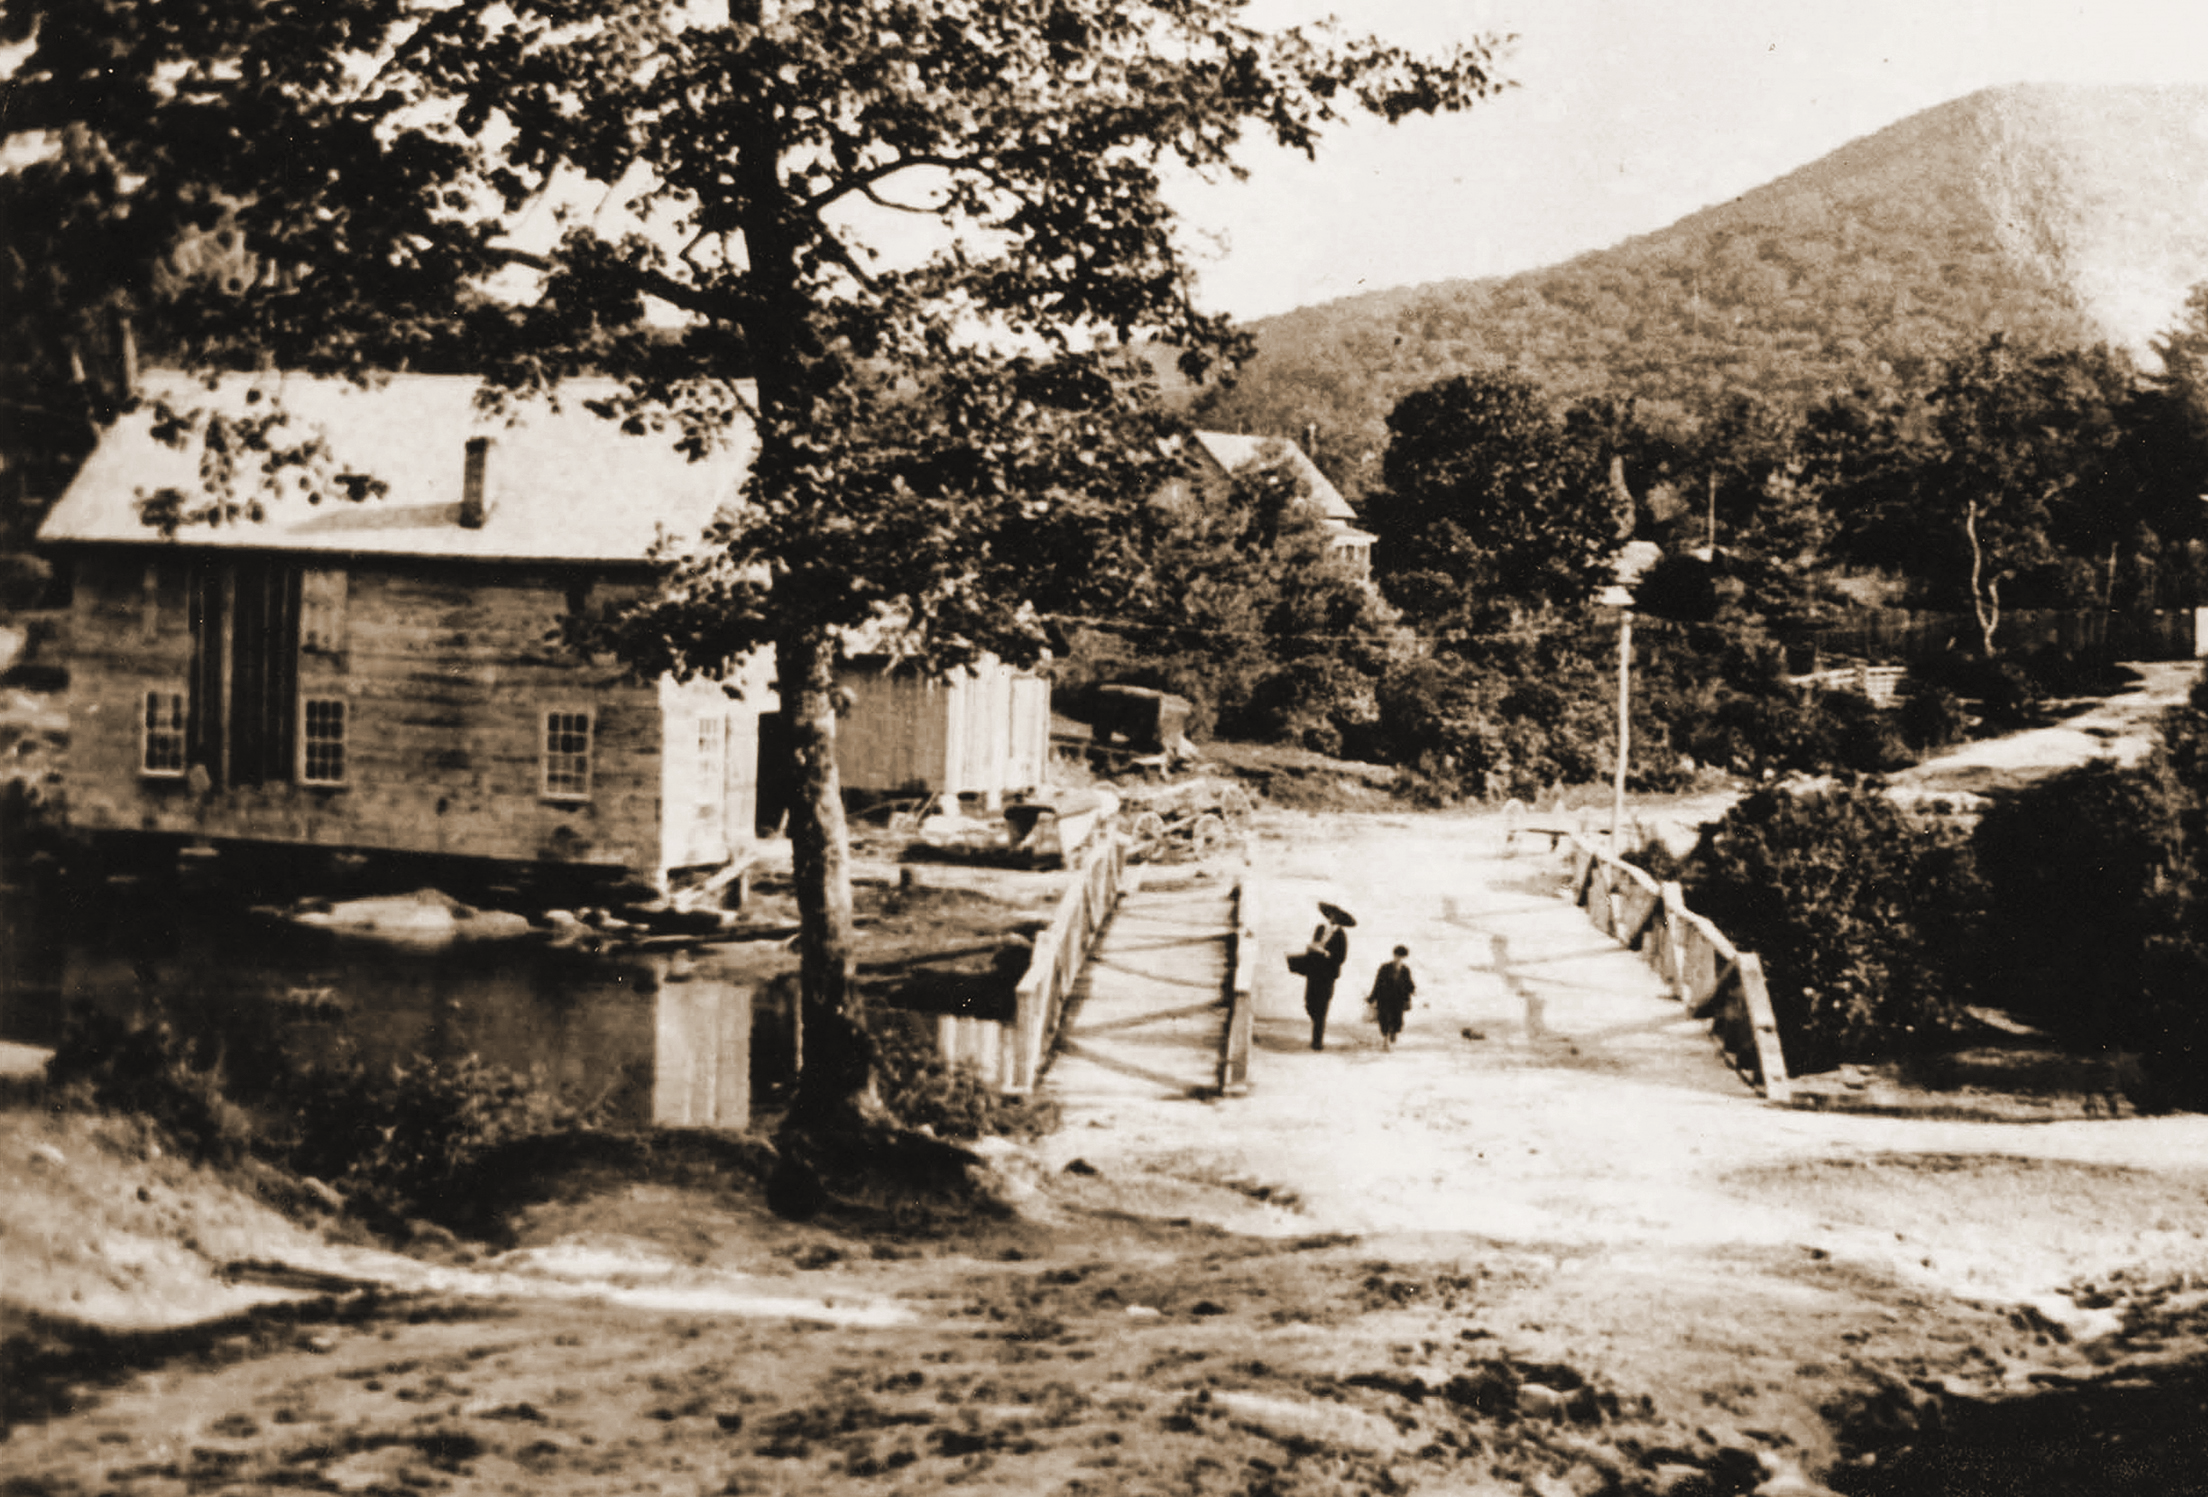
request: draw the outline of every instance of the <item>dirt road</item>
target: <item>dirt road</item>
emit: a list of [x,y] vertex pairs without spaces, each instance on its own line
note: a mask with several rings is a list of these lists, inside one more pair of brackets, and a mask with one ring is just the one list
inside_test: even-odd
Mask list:
[[[1112,1178],[1226,1182],[1238,1197],[1217,1219],[1242,1231],[1357,1232],[1398,1258],[1526,1267],[1489,1325],[1546,1356],[1604,1351],[1603,1365],[1637,1387],[1684,1392],[1689,1408],[1712,1394],[1739,1419],[1816,1444],[1820,1419],[1870,1345],[1925,1365],[1960,1356],[1957,1387],[2021,1381],[2067,1358],[2118,1359],[2125,1322],[2108,1282],[2165,1287],[2208,1267],[2208,1117],[2009,1126],[1822,1114],[1769,1107],[1732,1073],[1646,970],[1559,899],[1548,859],[1504,856],[1494,818],[1275,818],[1254,862],[1269,950],[1304,939],[1320,897],[1349,905],[1361,921],[1327,1051],[1310,1052],[1295,978],[1264,969],[1251,1097],[1200,1109],[1183,1103],[1070,1122],[1046,1147],[1059,1163],[1077,1154]],[[1403,1042],[1386,1053],[1355,1002],[1372,969],[1398,941],[1410,947],[1422,990]]]
[[2197,662],[2139,662],[2128,667],[2142,678],[2135,688],[2093,704],[2088,710],[2045,727],[1967,743],[1892,777],[1896,785],[1937,792],[1973,792],[2014,786],[2054,770],[2100,757],[2133,764],[2151,748],[2157,719],[2165,708],[2181,702],[2200,675]]

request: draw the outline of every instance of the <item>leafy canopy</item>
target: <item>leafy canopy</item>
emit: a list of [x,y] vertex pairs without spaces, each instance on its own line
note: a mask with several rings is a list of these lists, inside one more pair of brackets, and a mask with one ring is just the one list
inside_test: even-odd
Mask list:
[[1364,520],[1376,534],[1375,570],[1392,600],[1416,618],[1438,622],[1496,595],[1540,605],[1584,603],[1604,580],[1620,539],[1620,518],[1600,453],[1568,432],[1536,385],[1517,376],[1498,373],[1456,376],[1404,397],[1390,416],[1383,485],[1367,499]]

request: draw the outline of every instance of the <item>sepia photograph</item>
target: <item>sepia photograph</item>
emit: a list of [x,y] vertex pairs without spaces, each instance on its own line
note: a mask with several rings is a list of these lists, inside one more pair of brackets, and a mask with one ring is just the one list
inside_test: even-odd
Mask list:
[[879,1497],[2170,1497],[2208,1487],[2208,10],[2173,0],[21,0],[0,0],[0,1497],[875,1494]]

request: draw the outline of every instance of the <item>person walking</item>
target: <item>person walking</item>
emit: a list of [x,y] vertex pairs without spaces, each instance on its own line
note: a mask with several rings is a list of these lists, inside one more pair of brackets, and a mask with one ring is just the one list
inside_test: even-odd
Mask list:
[[1355,925],[1355,917],[1338,906],[1323,902],[1319,906],[1323,921],[1315,930],[1307,949],[1303,971],[1305,982],[1305,1008],[1311,1022],[1311,1049],[1322,1050],[1327,1017],[1337,980],[1348,955],[1346,928]]
[[1402,1030],[1404,1014],[1412,1004],[1415,980],[1407,964],[1408,948],[1398,944],[1393,950],[1392,959],[1376,971],[1369,999],[1385,1048],[1391,1049]]

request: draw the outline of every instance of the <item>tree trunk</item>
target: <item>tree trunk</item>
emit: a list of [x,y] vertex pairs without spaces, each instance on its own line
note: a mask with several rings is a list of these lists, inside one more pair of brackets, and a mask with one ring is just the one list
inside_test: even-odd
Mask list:
[[790,832],[799,920],[802,1062],[788,1124],[801,1130],[831,1127],[868,1118],[879,1109],[872,1092],[873,1046],[861,1023],[859,997],[854,982],[854,925],[846,832],[837,763],[836,645],[824,629],[810,628],[779,639],[776,654],[782,710],[788,723],[794,771]]
[[1996,654],[1995,635],[2000,620],[1999,575],[1988,577],[1977,523],[1979,506],[1974,498],[1966,504],[1964,523],[1971,554],[1970,588],[1974,612],[1981,632],[1983,654],[1990,660]]

